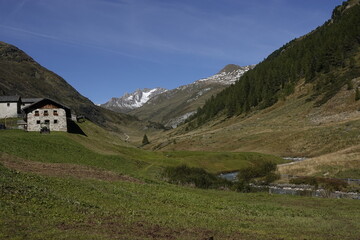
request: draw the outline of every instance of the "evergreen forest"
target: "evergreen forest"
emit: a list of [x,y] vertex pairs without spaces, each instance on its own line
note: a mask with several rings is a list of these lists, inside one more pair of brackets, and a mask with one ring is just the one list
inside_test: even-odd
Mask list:
[[237,82],[221,92],[217,95],[210,98],[202,108],[199,108],[197,114],[192,117],[190,127],[200,126],[214,117],[219,114],[225,114],[230,117],[246,113],[254,109],[262,109],[271,106],[280,100],[285,98],[294,92],[296,84],[301,80],[312,84],[313,88],[312,94],[308,97],[308,101],[315,100],[315,106],[323,104],[333,96],[345,85],[351,86],[350,80],[360,75],[360,68],[357,57],[360,45],[360,4],[346,10],[348,2],[344,2],[343,5],[335,9],[332,14],[332,18],[323,25],[312,32],[304,36],[291,41],[275,51],[253,69],[244,74]]

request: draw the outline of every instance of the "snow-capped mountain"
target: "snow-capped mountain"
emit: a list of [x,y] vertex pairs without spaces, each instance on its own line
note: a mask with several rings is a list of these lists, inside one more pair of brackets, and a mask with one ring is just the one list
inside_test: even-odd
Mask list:
[[161,123],[169,127],[175,127],[185,121],[187,118],[196,113],[197,109],[203,105],[207,99],[214,95],[215,95],[225,88],[234,83],[247,71],[253,68],[254,65],[242,67],[234,64],[227,65],[215,75],[198,80],[194,82],[171,90],[167,90],[163,88],[148,89],[148,88],[138,90],[130,94],[126,94],[119,98],[113,98],[106,103],[100,106],[114,111],[126,113],[136,116],[143,120],[148,120]]
[[234,83],[247,71],[255,67],[254,65],[242,67],[234,64],[229,64],[216,74],[207,78],[198,80],[190,84],[181,86],[177,88],[167,91],[152,97],[149,101],[142,106],[131,111],[129,113],[138,117],[141,119],[159,122],[169,127],[175,127],[186,120],[190,116],[194,114],[199,107],[202,107],[206,100],[213,95],[215,95],[228,86]]
[[218,73],[210,77],[198,80],[194,83],[200,82],[217,83],[226,85],[230,85],[236,82],[244,73],[253,68],[254,68],[255,65],[251,65],[243,67],[238,66],[233,64],[230,64],[225,67]]
[[139,89],[132,93],[127,93],[123,96],[119,98],[110,98],[112,99],[104,104],[101,104],[102,107],[110,109],[114,111],[121,112],[125,113],[142,106],[153,97],[159,94],[163,93],[167,91],[167,89],[161,88],[155,88],[153,89],[146,88],[142,89]]

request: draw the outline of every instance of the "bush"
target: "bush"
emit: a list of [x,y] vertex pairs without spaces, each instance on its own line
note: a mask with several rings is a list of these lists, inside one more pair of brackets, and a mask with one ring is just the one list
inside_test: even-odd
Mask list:
[[246,193],[251,192],[251,188],[248,182],[244,181],[236,181],[238,182],[234,182],[231,188],[231,190],[235,191],[240,192]]
[[332,191],[340,191],[347,187],[348,186],[347,182],[344,181],[339,179],[334,179],[322,178],[318,178],[319,185],[322,186],[325,190]]
[[167,179],[171,183],[187,185],[194,185],[199,188],[213,188],[228,187],[232,185],[232,182],[220,178],[213,174],[207,172],[203,169],[199,168],[192,168],[185,165],[183,165],[176,167],[166,167],[163,173],[163,177]]
[[298,185],[303,184],[314,186],[317,188],[318,186],[318,182],[316,178],[314,177],[297,177],[299,178],[294,178],[289,180],[289,183]]
[[321,187],[329,191],[338,191],[342,190],[348,186],[347,182],[344,181],[340,179],[335,179],[315,177],[299,177],[297,178],[291,179],[289,182],[292,184],[305,184],[315,186],[316,188]]
[[267,174],[263,179],[264,183],[267,184],[268,184],[280,179],[281,178],[279,174],[276,174],[275,172],[271,172]]
[[255,165],[244,168],[240,170],[239,171],[238,177],[239,181],[243,181],[248,182],[253,179],[258,178],[264,178],[269,181],[272,179],[276,180],[277,178],[275,173],[274,173],[276,169],[276,163],[275,163],[267,161],[265,162],[256,163]]

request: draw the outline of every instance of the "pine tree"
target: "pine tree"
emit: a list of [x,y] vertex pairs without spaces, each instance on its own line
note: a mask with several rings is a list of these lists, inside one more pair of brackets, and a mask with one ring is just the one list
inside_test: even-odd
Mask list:
[[145,134],[143,138],[142,143],[144,145],[146,145],[150,143],[146,134]]
[[358,87],[356,88],[355,97],[355,101],[356,101],[360,100],[360,92]]

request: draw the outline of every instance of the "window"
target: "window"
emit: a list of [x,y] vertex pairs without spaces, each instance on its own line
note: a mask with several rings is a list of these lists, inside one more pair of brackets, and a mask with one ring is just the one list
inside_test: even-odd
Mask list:
[[40,124],[40,120],[37,120],[36,123],[39,124]]
[[50,124],[50,120],[45,120],[45,124]]
[[39,111],[35,111],[35,116],[39,116]]
[[53,113],[54,116],[58,116],[58,111],[56,110],[54,110]]
[[10,103],[7,103],[7,107],[10,107]]
[[54,121],[54,124],[57,124],[58,122],[58,120],[56,118]]
[[49,115],[48,110],[44,110],[44,116],[48,116]]

